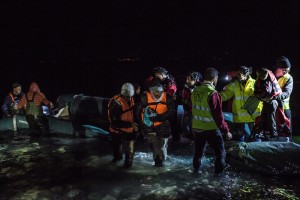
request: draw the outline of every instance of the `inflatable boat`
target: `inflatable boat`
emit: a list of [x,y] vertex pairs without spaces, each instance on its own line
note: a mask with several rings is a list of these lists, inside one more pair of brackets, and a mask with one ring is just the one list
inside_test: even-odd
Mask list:
[[225,144],[227,155],[227,163],[231,166],[236,168],[240,170],[251,170],[262,173],[276,175],[300,176],[300,159],[298,156],[300,152],[300,145],[296,143],[292,142],[274,141],[250,142],[236,142],[232,141],[230,142],[226,142]]
[[[57,111],[56,115],[49,114],[52,113],[44,107],[43,112],[46,116],[48,120],[49,126],[49,132],[52,133],[86,137],[95,137],[99,135],[107,135],[108,133],[107,107],[109,99],[105,98],[88,96],[80,95],[71,95],[63,95],[59,97],[57,101],[58,105]],[[16,131],[27,129],[29,128],[28,124],[24,115],[16,115],[14,116],[8,117],[0,120],[0,131]]]

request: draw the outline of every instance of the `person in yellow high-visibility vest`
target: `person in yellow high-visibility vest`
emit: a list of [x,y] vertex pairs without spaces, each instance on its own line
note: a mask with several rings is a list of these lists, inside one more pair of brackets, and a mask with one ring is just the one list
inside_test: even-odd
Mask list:
[[293,77],[289,74],[291,67],[291,65],[288,58],[284,56],[280,56],[275,62],[275,70],[274,75],[276,76],[279,85],[282,90],[282,93],[276,97],[278,101],[282,101],[284,112],[287,118],[289,118],[290,122],[290,129],[292,132],[292,123],[291,125],[292,120],[292,116],[290,106],[290,97],[292,93],[293,89]]
[[256,117],[260,115],[262,108],[262,102],[259,103],[256,109],[253,113],[248,113],[248,111],[242,108],[246,102],[249,97],[253,95],[254,91],[254,87],[256,80],[251,77],[252,69],[251,67],[241,66],[238,71],[236,78],[232,82],[225,86],[224,90],[220,93],[222,97],[222,101],[227,101],[232,99],[232,106],[233,122],[231,127],[231,131],[234,140],[243,141],[245,136],[247,138],[246,129],[246,124],[248,125],[250,130],[254,127],[254,122]]
[[227,140],[232,138],[231,132],[230,134],[227,124],[224,120],[224,117],[222,111],[222,96],[214,89],[217,83],[218,77],[218,71],[213,68],[207,68],[204,74],[204,79],[203,83],[194,90],[191,97],[192,101],[192,126],[195,136],[195,151],[193,161],[194,172],[198,172],[201,164],[201,160],[207,143],[214,149],[216,159],[215,160],[215,173],[217,174],[222,173],[225,167],[226,152],[224,147],[224,143],[222,134],[224,134]]

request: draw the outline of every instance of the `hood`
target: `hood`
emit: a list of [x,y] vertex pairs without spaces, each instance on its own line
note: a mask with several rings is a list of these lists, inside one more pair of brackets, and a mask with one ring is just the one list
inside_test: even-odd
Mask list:
[[29,92],[40,92],[39,86],[38,86],[36,82],[32,82],[30,85],[29,90]]

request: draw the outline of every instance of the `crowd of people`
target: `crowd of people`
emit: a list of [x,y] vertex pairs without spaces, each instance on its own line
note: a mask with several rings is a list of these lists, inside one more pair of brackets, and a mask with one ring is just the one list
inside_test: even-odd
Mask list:
[[[261,68],[256,69],[256,80],[252,76],[252,67],[242,66],[237,69],[235,77],[220,91],[215,90],[219,75],[215,68],[206,68],[203,74],[194,70],[186,74],[186,81],[182,91],[177,92],[177,85],[174,77],[163,67],[155,67],[149,77],[145,79],[146,89],[142,92],[140,84],[124,83],[121,87],[121,91],[110,99],[108,106],[109,129],[113,148],[113,164],[121,160],[125,151],[124,168],[132,167],[137,137],[141,136],[147,139],[153,152],[153,159],[156,167],[162,167],[167,157],[167,148],[170,137],[175,143],[185,137],[195,142],[195,148],[193,160],[194,171],[198,172],[201,165],[201,159],[204,153],[207,142],[215,151],[215,173],[222,173],[225,167],[226,152],[224,146],[224,140],[234,140],[241,141],[248,140],[250,136],[246,132],[246,126],[253,130],[264,135],[269,139],[276,139],[281,129],[277,122],[277,113],[280,108],[284,117],[289,120],[288,130],[291,135],[292,116],[289,101],[293,88],[293,77],[289,74],[291,65],[287,57],[282,56],[275,60],[273,69]],[[32,135],[48,132],[49,125],[42,111],[42,104],[51,108],[55,106],[48,100],[38,87],[37,83],[32,82],[27,93],[23,93],[19,83],[13,83],[12,90],[4,99],[2,110],[3,117],[9,117],[18,114],[25,114]],[[230,101],[233,120],[230,126],[224,120],[222,103]],[[182,124],[178,126],[177,113],[178,104],[183,104],[184,113]]]
[[[222,173],[225,167],[226,152],[224,146],[224,139],[229,140],[233,139],[239,141],[249,140],[249,136],[246,132],[246,124],[251,130],[258,127],[254,130],[266,136],[267,139],[277,139],[278,135],[279,127],[276,114],[278,109],[284,110],[285,116],[289,121],[288,128],[291,128],[291,113],[289,102],[293,87],[293,78],[289,73],[291,65],[287,57],[281,56],[276,61],[273,69],[275,74],[270,70],[266,68],[258,68],[256,71],[256,80],[251,75],[253,70],[251,67],[243,66],[239,67],[233,80],[219,92],[215,89],[218,79],[218,71],[213,68],[206,68],[203,75],[197,71],[189,72],[186,76],[186,81],[183,89],[181,93],[181,102],[178,102],[177,87],[175,80],[168,72],[165,68],[157,67],[153,69],[153,74],[146,79],[147,87],[145,92],[139,93],[137,98],[134,93],[135,87],[129,83],[125,83],[122,87],[121,93],[114,97],[112,100],[117,101],[118,108],[109,105],[109,114],[115,113],[114,120],[111,120],[111,127],[118,127],[119,130],[113,132],[123,139],[123,143],[118,137],[116,147],[118,154],[113,153],[113,161],[120,160],[122,152],[121,144],[123,144],[125,149],[125,160],[124,167],[131,167],[134,150],[131,145],[135,139],[137,133],[142,134],[148,139],[152,149],[154,162],[156,167],[161,167],[167,156],[167,146],[169,137],[175,141],[184,135],[195,142],[195,147],[193,161],[194,172],[198,172],[201,165],[201,159],[204,153],[207,143],[214,149],[215,155],[215,173]],[[231,108],[233,116],[233,123],[228,126],[224,119],[222,104],[227,101],[231,101]],[[181,134],[179,131],[176,119],[177,104],[182,104],[184,109],[184,114]],[[251,104],[252,110],[245,107],[246,103]],[[256,102],[247,102],[255,96]],[[127,122],[123,127],[120,121]],[[291,134],[291,129],[288,129],[288,133]],[[124,93],[124,88],[129,91]],[[111,115],[109,119],[114,119]],[[260,121],[255,119],[260,118]]]

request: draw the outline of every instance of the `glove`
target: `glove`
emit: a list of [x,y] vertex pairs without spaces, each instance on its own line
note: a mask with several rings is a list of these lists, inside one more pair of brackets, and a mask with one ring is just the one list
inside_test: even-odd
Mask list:
[[225,134],[225,139],[227,140],[231,140],[232,138],[232,134],[229,132]]

